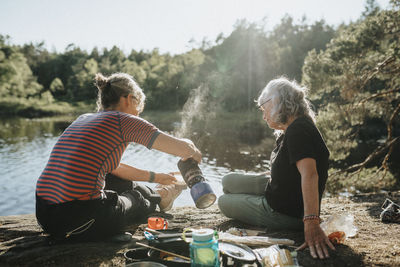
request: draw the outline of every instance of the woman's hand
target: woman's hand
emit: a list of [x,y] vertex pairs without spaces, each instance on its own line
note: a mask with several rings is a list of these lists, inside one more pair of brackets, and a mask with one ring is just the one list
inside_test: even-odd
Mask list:
[[320,257],[318,258],[322,259],[329,258],[328,247],[335,251],[335,248],[330,241],[324,232],[321,228],[318,220],[307,220],[304,222],[304,226],[305,242],[296,250],[301,250],[309,246],[310,251],[310,255],[314,258]]
[[182,158],[183,161],[187,160],[188,158],[192,158],[198,162],[199,163],[200,163],[202,159],[202,155],[200,151],[194,144],[191,140],[187,139],[181,139],[185,142],[186,142],[192,151],[190,156],[188,157]]
[[171,174],[173,173],[168,174],[164,173],[156,173],[155,176],[154,182],[157,183],[165,185],[168,185],[173,183],[177,181],[177,179]]

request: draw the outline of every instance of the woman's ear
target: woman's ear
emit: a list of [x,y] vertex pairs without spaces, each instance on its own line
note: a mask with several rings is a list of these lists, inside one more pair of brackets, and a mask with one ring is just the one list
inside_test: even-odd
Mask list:
[[121,96],[120,99],[120,104],[125,108],[129,106],[129,103],[130,99],[129,101],[129,96],[125,97],[127,96]]

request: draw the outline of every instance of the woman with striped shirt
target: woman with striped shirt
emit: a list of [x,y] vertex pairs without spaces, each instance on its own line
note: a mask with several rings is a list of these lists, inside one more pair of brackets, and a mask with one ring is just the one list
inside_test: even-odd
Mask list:
[[[83,239],[94,239],[103,238],[121,232],[125,226],[137,223],[143,223],[147,215],[154,211],[157,204],[162,212],[171,209],[174,200],[179,194],[181,190],[174,183],[177,179],[169,174],[151,172],[120,163],[122,155],[129,143],[134,142],[145,146],[149,149],[154,149],[180,157],[184,159],[192,157],[197,161],[201,162],[201,153],[190,140],[176,138],[160,131],[153,125],[145,120],[138,117],[144,107],[145,96],[142,90],[129,74],[117,73],[107,77],[97,73],[95,78],[98,91],[98,113],[83,114],[67,128],[57,141],[50,155],[49,161],[37,182],[36,195],[36,216],[39,223],[44,230],[56,239],[75,237]],[[147,187],[139,185],[132,181],[146,181],[161,184],[156,192]]]

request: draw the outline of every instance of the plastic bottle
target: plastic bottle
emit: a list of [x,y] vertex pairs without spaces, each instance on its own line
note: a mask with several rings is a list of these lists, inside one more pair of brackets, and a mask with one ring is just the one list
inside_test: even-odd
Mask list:
[[190,247],[191,267],[215,267],[220,266],[219,257],[218,242],[216,238],[215,240],[214,234],[214,230],[205,228],[206,229],[192,230],[192,237],[193,241],[191,242]]

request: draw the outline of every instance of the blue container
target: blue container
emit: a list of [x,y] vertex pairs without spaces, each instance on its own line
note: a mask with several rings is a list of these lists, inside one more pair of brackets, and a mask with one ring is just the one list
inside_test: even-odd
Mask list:
[[199,183],[194,184],[190,191],[193,200],[194,200],[196,207],[200,209],[204,209],[212,205],[216,200],[216,196],[213,192],[210,185],[207,183],[203,182],[199,182]]
[[214,237],[214,231],[211,229],[200,229],[198,230],[193,230],[192,237],[193,241],[190,245],[190,249],[191,267],[216,267],[220,266],[219,257],[218,241]]
[[200,209],[204,209],[212,205],[216,200],[216,196],[213,192],[209,184],[206,183],[203,175],[197,163],[192,157],[184,161],[180,160],[178,163],[178,167],[180,171],[185,182],[191,190],[190,190],[193,201],[194,200],[196,207]]

